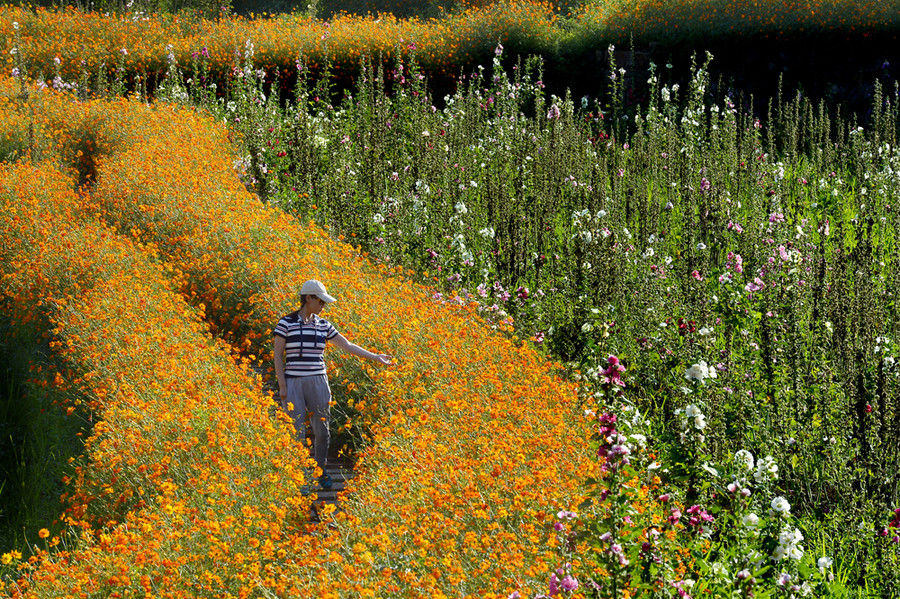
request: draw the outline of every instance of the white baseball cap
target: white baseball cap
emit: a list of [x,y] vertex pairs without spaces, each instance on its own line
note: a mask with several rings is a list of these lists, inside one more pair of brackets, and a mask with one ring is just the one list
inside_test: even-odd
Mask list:
[[302,295],[315,295],[326,303],[330,303],[336,301],[336,299],[327,293],[325,286],[320,281],[313,279],[304,282],[299,293]]

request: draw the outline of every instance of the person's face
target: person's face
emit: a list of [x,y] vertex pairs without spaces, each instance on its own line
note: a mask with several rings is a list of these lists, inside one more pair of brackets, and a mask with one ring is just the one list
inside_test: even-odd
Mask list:
[[319,314],[325,306],[325,302],[315,295],[310,295],[307,300],[307,304],[309,308],[309,314]]

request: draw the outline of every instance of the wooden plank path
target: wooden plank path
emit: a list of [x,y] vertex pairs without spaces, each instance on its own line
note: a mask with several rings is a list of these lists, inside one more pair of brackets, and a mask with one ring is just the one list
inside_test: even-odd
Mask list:
[[332,505],[339,510],[339,494],[345,490],[347,482],[355,476],[355,473],[347,462],[327,461],[325,469],[332,481],[332,485],[330,489],[326,490],[321,487],[316,480],[314,485],[310,485],[309,492],[315,493],[316,499],[313,503],[311,509],[311,519],[315,522],[320,521],[320,517],[321,509],[327,505]]

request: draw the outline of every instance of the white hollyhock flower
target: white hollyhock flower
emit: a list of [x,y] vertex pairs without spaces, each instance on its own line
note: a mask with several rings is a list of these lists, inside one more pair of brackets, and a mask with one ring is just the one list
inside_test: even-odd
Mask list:
[[778,468],[777,464],[772,456],[767,456],[758,460],[754,477],[756,482],[760,484],[777,479],[778,477]]
[[754,458],[751,452],[743,449],[736,452],[734,458],[735,462],[741,470],[749,472],[753,470],[754,466]]
[[777,496],[772,500],[770,505],[771,511],[774,515],[786,515],[790,514],[791,507],[788,501],[785,497],[781,496]]

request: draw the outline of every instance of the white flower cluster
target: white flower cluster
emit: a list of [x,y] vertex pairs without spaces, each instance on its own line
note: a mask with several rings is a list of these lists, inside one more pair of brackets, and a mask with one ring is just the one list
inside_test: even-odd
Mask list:
[[770,514],[774,516],[789,516],[791,507],[790,504],[786,498],[782,496],[777,496],[772,499],[770,506]]
[[779,533],[778,544],[773,553],[772,558],[775,561],[781,561],[787,558],[799,560],[804,556],[804,548],[799,544],[804,538],[801,532],[795,528],[787,527]]
[[873,348],[875,353],[880,353],[884,355],[883,359],[882,359],[885,370],[893,370],[896,365],[896,358],[892,355],[887,355],[891,351],[892,343],[890,338],[884,336],[880,336],[875,339],[877,345]]
[[734,460],[740,470],[748,473],[752,471],[754,467],[754,457],[751,452],[741,449],[735,453]]
[[772,456],[766,456],[758,461],[756,465],[756,469],[754,473],[754,478],[758,484],[762,484],[766,482],[773,481],[778,478],[778,467],[776,462]]
[[689,380],[697,381],[704,385],[707,379],[713,379],[717,378],[717,373],[715,367],[709,365],[704,361],[702,360],[698,363],[693,365],[685,371],[685,378]]
[[699,407],[693,404],[689,404],[685,409],[685,417],[693,421],[694,427],[698,430],[702,430],[706,428],[706,423],[705,416],[699,408]]
[[606,210],[599,210],[595,215],[586,209],[572,212],[572,225],[574,230],[573,239],[579,239],[588,245],[607,237],[611,234],[610,230],[601,223],[607,214]]
[[[699,407],[694,404],[690,404],[684,408],[676,410],[676,414],[682,416],[682,429],[686,430],[693,429],[697,431],[703,431],[707,425],[706,418]],[[704,438],[701,434],[699,438],[702,443]]]
[[[752,495],[746,475],[752,472],[754,465],[754,456],[749,451],[741,449],[735,453],[734,459],[738,472],[732,482],[727,485],[727,488],[730,493],[734,493],[746,498]],[[750,514],[755,518],[755,514]]]

